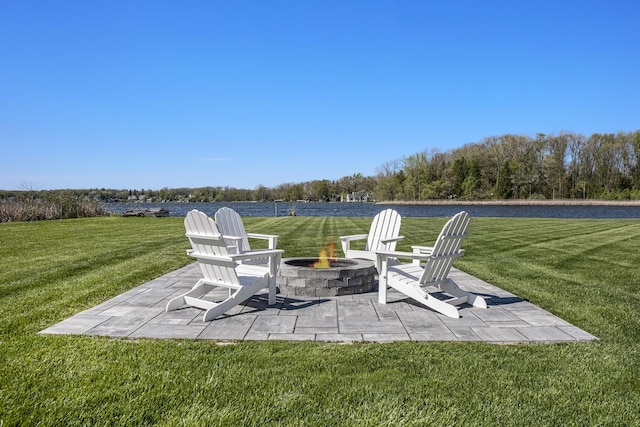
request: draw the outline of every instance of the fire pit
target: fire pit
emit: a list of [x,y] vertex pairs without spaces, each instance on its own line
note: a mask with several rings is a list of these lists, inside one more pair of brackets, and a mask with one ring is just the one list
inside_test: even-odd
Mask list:
[[[290,295],[311,296],[327,296],[346,295],[373,291],[378,287],[375,278],[377,271],[372,261],[336,258],[293,258],[283,259],[278,274],[278,285],[281,293]],[[328,261],[328,266],[320,264]]]

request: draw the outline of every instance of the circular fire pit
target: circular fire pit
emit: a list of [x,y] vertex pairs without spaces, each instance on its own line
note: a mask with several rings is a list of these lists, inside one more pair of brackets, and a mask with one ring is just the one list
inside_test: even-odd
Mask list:
[[313,265],[319,258],[289,258],[282,260],[278,274],[277,282],[281,293],[290,295],[311,296],[327,296],[346,295],[373,291],[378,287],[375,278],[377,271],[373,262],[365,260],[330,258],[330,268],[314,268]]

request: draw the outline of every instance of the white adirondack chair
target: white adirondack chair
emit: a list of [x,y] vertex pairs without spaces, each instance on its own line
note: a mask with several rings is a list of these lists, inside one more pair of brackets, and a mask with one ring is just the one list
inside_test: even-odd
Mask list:
[[[252,252],[248,238],[267,240],[269,249],[276,249],[278,236],[268,234],[248,233],[246,232],[240,215],[233,209],[226,207],[222,207],[215,213],[214,218],[219,231],[223,234],[228,251],[233,254],[250,253]],[[260,260],[253,260],[249,263],[260,263]]]
[[[378,263],[381,267],[379,274],[380,279],[379,288],[379,303],[386,304],[387,298],[387,286],[392,287],[419,302],[449,317],[460,318],[457,306],[465,302],[477,307],[487,308],[486,301],[479,296],[467,292],[459,288],[457,284],[448,277],[453,261],[465,252],[460,248],[467,235],[468,226],[470,221],[469,215],[463,211],[452,217],[445,225],[439,235],[433,247],[428,247],[427,253],[422,253],[414,249],[414,252],[378,251]],[[418,262],[395,264],[388,263],[388,258],[417,260]],[[424,261],[424,265],[420,265],[420,261]]]
[[[378,268],[376,251],[382,250],[387,251],[395,251],[396,243],[405,237],[399,235],[401,223],[401,217],[398,212],[392,209],[386,209],[374,216],[370,229],[368,234],[360,234],[340,237],[342,248],[345,258],[367,259],[373,261]],[[364,250],[351,249],[351,242],[366,239],[366,245]]]
[[[166,307],[166,311],[172,311],[186,305],[204,309],[204,321],[212,320],[254,295],[263,288],[268,288],[269,294],[268,298],[269,304],[274,304],[276,300],[276,276],[283,251],[272,249],[260,251],[255,251],[249,254],[229,254],[225,242],[214,221],[205,214],[197,210],[192,210],[187,215],[184,221],[187,236],[191,242],[192,250],[187,251],[189,255],[197,259],[203,276],[190,291],[171,300]],[[222,301],[216,302],[203,298],[210,292],[219,287],[228,289],[228,297]],[[268,262],[265,266],[240,264],[237,261],[256,257],[267,258]]]

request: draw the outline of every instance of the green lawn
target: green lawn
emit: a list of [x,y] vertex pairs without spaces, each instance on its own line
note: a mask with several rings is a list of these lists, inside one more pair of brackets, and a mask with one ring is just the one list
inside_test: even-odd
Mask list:
[[[638,425],[640,362],[640,220],[578,220],[473,218],[464,258],[457,259],[455,266],[540,306],[600,338],[599,342],[544,345],[497,345],[482,343],[379,343],[343,344],[300,342],[242,342],[223,346],[211,341],[110,339],[102,337],[38,335],[39,331],[140,284],[191,262],[184,252],[189,247],[180,218],[105,218],[0,224],[0,425],[340,425]],[[337,236],[368,231],[370,218],[281,217],[277,218],[246,218],[245,225],[249,231],[280,234],[279,246],[287,256],[314,256],[328,238],[338,243]],[[399,248],[432,243],[446,218],[404,218],[401,231],[406,238]]]

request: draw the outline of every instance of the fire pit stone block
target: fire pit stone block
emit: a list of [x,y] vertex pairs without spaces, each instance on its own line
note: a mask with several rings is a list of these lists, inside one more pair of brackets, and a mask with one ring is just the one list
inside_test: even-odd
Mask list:
[[283,259],[278,273],[277,282],[280,293],[297,296],[313,296],[320,297],[344,295],[369,292],[377,290],[377,282],[376,278],[377,272],[373,263],[366,260],[353,260],[339,259],[336,267],[324,268],[314,268],[309,266],[315,260],[302,258],[294,258],[290,259]]

